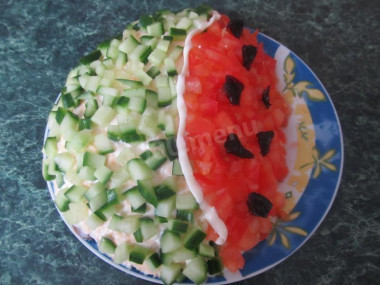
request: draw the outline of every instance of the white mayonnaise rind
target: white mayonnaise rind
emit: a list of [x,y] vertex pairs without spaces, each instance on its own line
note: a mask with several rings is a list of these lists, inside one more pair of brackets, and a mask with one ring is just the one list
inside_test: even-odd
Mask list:
[[194,176],[187,152],[185,137],[185,131],[187,111],[185,102],[183,97],[185,90],[185,78],[188,73],[188,61],[189,63],[188,55],[192,45],[192,37],[206,29],[220,18],[220,14],[213,10],[213,15],[208,22],[199,23],[199,25],[187,35],[184,46],[183,57],[184,61],[181,73],[179,74],[176,88],[177,92],[177,104],[179,115],[179,126],[177,140],[178,156],[184,176],[190,190],[199,204],[202,211],[206,219],[210,225],[219,236],[216,243],[220,245],[225,243],[228,235],[228,231],[226,225],[219,217],[215,208],[209,205],[203,198],[203,193],[201,188]]

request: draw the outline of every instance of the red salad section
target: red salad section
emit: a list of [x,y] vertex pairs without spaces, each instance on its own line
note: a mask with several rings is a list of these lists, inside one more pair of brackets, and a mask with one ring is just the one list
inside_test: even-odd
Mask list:
[[[187,116],[185,136],[189,158],[192,164],[194,176],[202,188],[205,200],[217,210],[219,216],[228,227],[228,240],[221,248],[220,254],[224,264],[230,271],[234,272],[243,267],[245,262],[241,252],[252,248],[268,236],[272,228],[271,220],[275,217],[284,217],[285,196],[278,192],[278,182],[284,179],[288,172],[285,159],[285,136],[282,128],[287,124],[290,108],[281,94],[276,88],[278,80],[275,73],[276,61],[264,53],[263,46],[257,40],[257,31],[253,33],[244,28],[239,38],[227,28],[230,22],[228,16],[222,16],[220,20],[214,23],[205,31],[194,36],[192,40],[192,48],[189,53],[189,71],[186,81],[186,90],[184,96],[187,108]],[[265,197],[272,205],[266,217],[252,214],[247,201],[250,193],[257,193]],[[244,148],[252,154],[244,158],[227,152],[225,144],[229,134],[235,134]],[[233,105],[228,95],[225,76],[231,76],[238,80],[244,87]],[[273,132],[273,137],[270,141],[268,154],[261,149],[258,135],[262,132]],[[247,63],[247,58],[243,59],[243,46],[250,46],[249,50],[257,50],[252,63]],[[210,226],[207,236],[216,241],[217,235]]]

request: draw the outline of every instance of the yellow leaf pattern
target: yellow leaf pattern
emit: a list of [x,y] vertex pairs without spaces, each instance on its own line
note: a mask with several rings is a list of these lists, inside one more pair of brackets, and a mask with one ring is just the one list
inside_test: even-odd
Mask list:
[[284,81],[286,85],[284,90],[291,90],[294,97],[301,97],[306,94],[308,98],[313,101],[325,101],[326,99],[323,93],[319,90],[312,87],[312,83],[308,81],[293,82],[295,75],[294,71],[295,67],[295,63],[289,54],[284,61]]
[[288,223],[293,221],[299,217],[301,213],[302,212],[295,212],[291,213],[286,217],[282,219],[278,218],[277,219],[273,224],[273,228],[271,233],[268,239],[268,245],[271,246],[274,244],[279,235],[281,243],[285,248],[289,249],[291,248],[291,244],[287,234],[294,234],[303,236],[307,236],[308,234],[306,231],[299,227],[294,226],[284,225],[285,223],[288,224]]
[[284,227],[285,230],[291,233],[298,234],[298,235],[307,236],[307,232],[302,229],[298,227],[294,227],[288,226],[289,227]]
[[319,176],[322,172],[322,166],[326,168],[331,171],[337,171],[337,167],[333,164],[328,161],[332,158],[333,158],[336,152],[334,148],[328,151],[321,157],[320,158],[320,153],[317,148],[314,148],[312,154],[312,158],[314,160],[310,162],[305,164],[300,167],[301,169],[312,165],[316,168],[314,168],[313,178],[318,178]]
[[280,236],[281,242],[285,248],[286,247],[288,249],[290,249],[290,242],[286,235],[281,232],[280,231]]
[[294,79],[295,75],[293,72],[294,68],[295,68],[295,64],[290,55],[288,55],[284,62],[284,72],[285,70],[284,76],[284,80],[287,85],[291,83]]
[[330,150],[324,154],[321,158],[321,160],[326,161],[330,159],[334,156],[336,151],[334,150],[336,149],[332,149]]
[[290,214],[289,214],[287,219],[285,220],[288,221],[292,221],[299,217],[301,213],[302,212],[295,212]]
[[273,245],[277,237],[277,233],[275,232],[273,232],[273,233],[268,240],[268,245],[271,246]]

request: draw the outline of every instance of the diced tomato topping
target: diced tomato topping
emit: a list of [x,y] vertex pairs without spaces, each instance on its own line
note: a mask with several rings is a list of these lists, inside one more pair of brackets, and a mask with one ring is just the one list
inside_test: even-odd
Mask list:
[[[221,19],[215,22],[205,31],[194,36],[192,40],[192,48],[189,53],[189,71],[186,80],[186,90],[184,96],[188,112],[185,137],[187,145],[188,155],[193,167],[194,176],[202,188],[205,200],[216,209],[219,216],[227,226],[229,234],[227,241],[221,248],[220,255],[226,267],[233,272],[243,268],[244,264],[243,252],[251,249],[268,236],[272,228],[271,218],[284,216],[285,195],[278,192],[278,182],[284,179],[288,172],[285,159],[285,133],[280,129],[286,125],[290,110],[282,95],[276,88],[278,80],[275,71],[276,61],[265,53],[262,44],[257,41],[257,30],[253,33],[245,28],[239,40],[225,29],[230,19],[223,14]],[[256,192],[266,197],[273,205],[267,218],[251,215],[247,205],[248,194]],[[254,159],[244,159],[225,152],[224,143],[229,133],[235,133],[244,147],[254,154]],[[226,75],[232,75],[244,85],[238,105],[232,105],[226,95],[224,84]],[[242,45],[254,45],[258,50],[249,71],[243,66]],[[257,134],[264,131],[273,131],[274,135],[270,147],[269,153],[262,156]],[[269,107],[263,102],[263,92],[270,86]],[[210,226],[207,232],[208,238],[215,241],[219,236]]]

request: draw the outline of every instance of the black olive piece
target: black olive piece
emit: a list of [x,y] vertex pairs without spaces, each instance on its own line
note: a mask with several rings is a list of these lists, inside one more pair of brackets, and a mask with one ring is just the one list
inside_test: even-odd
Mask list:
[[260,151],[261,149],[261,154],[264,156],[269,153],[270,147],[271,142],[274,136],[274,132],[272,131],[268,131],[264,132],[260,132],[256,135],[259,141]]
[[228,134],[228,135],[224,145],[226,152],[232,154],[241,158],[245,158],[249,159],[254,157],[254,155],[242,145],[237,135],[233,133]]
[[244,84],[242,83],[236,78],[230,75],[226,75],[225,77],[224,90],[229,100],[232,105],[238,105],[240,104],[240,100],[241,94],[244,89]]
[[272,204],[266,197],[258,193],[254,192],[253,192],[248,195],[247,205],[249,209],[249,212],[253,215],[265,218],[267,217],[273,205]]
[[255,58],[257,53],[257,49],[255,46],[251,45],[243,45],[242,50],[243,66],[248,70],[250,69],[251,65]]
[[227,30],[231,32],[236,38],[240,38],[241,35],[243,31],[244,23],[242,20],[236,19],[231,19],[228,24],[227,26]]
[[262,100],[267,110],[271,105],[270,100],[270,95],[269,97],[270,91],[270,86],[269,86],[265,89],[264,90],[262,94]]

